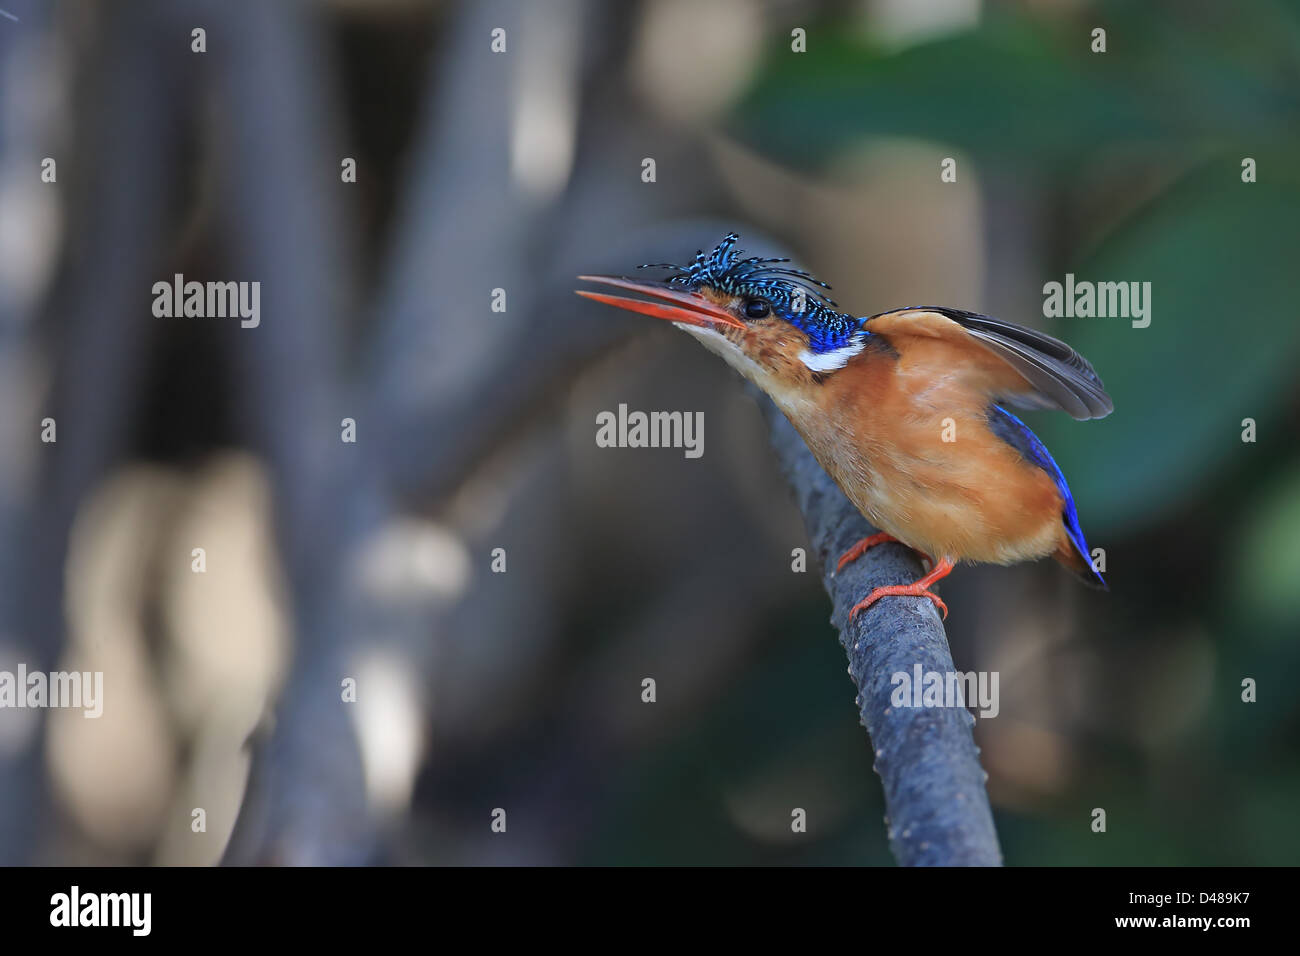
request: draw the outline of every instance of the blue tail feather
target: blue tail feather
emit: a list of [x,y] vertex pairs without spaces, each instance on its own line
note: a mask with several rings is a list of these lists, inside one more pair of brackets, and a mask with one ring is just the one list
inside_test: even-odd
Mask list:
[[1044,445],[1023,421],[1000,406],[992,405],[988,417],[991,430],[1000,438],[1017,450],[1027,460],[1041,468],[1051,476],[1063,499],[1062,519],[1069,539],[1101,587],[1107,587],[1104,578],[1093,568],[1091,555],[1079,523],[1076,507],[1064,475]]

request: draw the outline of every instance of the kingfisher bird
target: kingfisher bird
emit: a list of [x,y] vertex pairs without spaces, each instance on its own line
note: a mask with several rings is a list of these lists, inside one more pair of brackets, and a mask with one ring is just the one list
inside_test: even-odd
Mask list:
[[699,251],[690,264],[654,263],[638,268],[670,270],[658,282],[585,274],[578,279],[627,291],[643,298],[580,290],[577,294],[608,305],[664,319],[696,338],[768,395],[798,431],[816,459],[855,506],[880,531],[858,542],[839,559],[837,572],[878,544],[895,540],[920,553],[930,570],[913,584],[878,587],[850,610],[852,618],[887,595],[928,598],[947,616],[947,605],[929,589],[961,562],[1011,564],[1051,556],[1093,587],[1107,587],[1092,562],[1066,479],[1040,439],[1006,407],[1060,409],[1079,420],[1105,417],[1114,407],[1092,365],[1067,344],[1035,330],[981,314],[945,307],[906,307],[859,318],[844,312],[825,294],[831,287],[782,258],[745,257],[737,248],[740,236],[731,232],[710,252]]

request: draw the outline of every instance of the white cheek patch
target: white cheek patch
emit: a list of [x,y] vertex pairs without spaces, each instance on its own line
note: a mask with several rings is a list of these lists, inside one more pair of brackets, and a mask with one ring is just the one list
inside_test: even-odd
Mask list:
[[857,333],[846,345],[831,351],[820,353],[813,353],[805,349],[798,352],[798,357],[809,370],[820,373],[836,370],[844,367],[849,360],[861,352],[866,346],[865,336]]

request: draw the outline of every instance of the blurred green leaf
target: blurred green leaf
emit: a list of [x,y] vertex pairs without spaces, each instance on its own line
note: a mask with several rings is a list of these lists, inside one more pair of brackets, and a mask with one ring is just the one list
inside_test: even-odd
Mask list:
[[1071,482],[1088,526],[1102,528],[1154,520],[1169,511],[1220,468],[1245,465],[1264,454],[1261,444],[1242,443],[1242,419],[1255,418],[1263,441],[1279,432],[1277,417],[1294,394],[1294,368],[1300,352],[1300,324],[1294,290],[1297,252],[1296,223],[1300,221],[1300,186],[1293,180],[1278,181],[1278,159],[1258,184],[1243,184],[1235,164],[1215,163],[1190,176],[1107,238],[1092,256],[1070,269],[1078,280],[1151,282],[1151,324],[1141,329],[1122,318],[1064,318],[1057,330],[1094,364],[1115,401],[1116,412],[1102,422],[1079,424],[1054,414],[1034,422]]
[[[738,134],[766,154],[802,166],[820,166],[865,136],[910,136],[952,144],[988,162],[1013,163],[1049,171],[1066,187],[1081,188],[1072,173],[1113,147],[1129,158],[1135,183],[1153,168],[1165,176],[1195,167],[1167,192],[1114,227],[1094,252],[1059,266],[1080,280],[1152,282],[1152,327],[1137,330],[1121,319],[1066,319],[1056,330],[1094,362],[1117,403],[1113,418],[1082,428],[1055,416],[1034,421],[1075,486],[1087,526],[1101,529],[1158,517],[1222,465],[1259,451],[1239,441],[1242,418],[1253,417],[1265,427],[1290,391],[1288,369],[1300,349],[1293,285],[1300,192],[1294,173],[1300,164],[1300,18],[1295,1],[1254,0],[1225,9],[1208,3],[1104,3],[1088,7],[1078,16],[1030,16],[1018,10],[994,11],[975,29],[890,54],[845,29],[813,29],[807,56],[777,49],[735,116]],[[1239,163],[1247,154],[1260,162],[1259,183],[1242,184]],[[1107,28],[1108,53],[1092,54],[1089,33],[1095,25]],[[1090,189],[1124,188],[1122,168]]]
[[[1247,505],[1247,514],[1242,523],[1239,554],[1231,566],[1235,573],[1236,600],[1241,606],[1249,608],[1252,616],[1274,621],[1300,621],[1300,536],[1300,471],[1293,471]],[[1294,638],[1295,631],[1286,634],[1261,628],[1259,632],[1270,633],[1276,638]]]
[[[774,158],[802,167],[820,167],[857,139],[872,135],[909,136],[946,143],[981,156],[995,155],[1023,163],[1054,162],[1059,171],[1107,146],[1149,144],[1203,150],[1244,142],[1294,142],[1300,110],[1300,30],[1294,5],[1257,0],[1224,10],[1190,4],[1101,4],[1080,19],[1036,17],[994,10],[977,29],[891,53],[878,48],[843,24],[813,26],[808,55],[777,47],[737,111],[733,128],[741,139]],[[1098,25],[1108,29],[1108,53],[1091,53],[1090,31]]]

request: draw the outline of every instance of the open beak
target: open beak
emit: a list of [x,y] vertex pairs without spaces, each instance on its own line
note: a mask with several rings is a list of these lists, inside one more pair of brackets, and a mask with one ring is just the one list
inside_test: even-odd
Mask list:
[[638,282],[625,278],[610,276],[581,275],[580,280],[612,286],[662,301],[656,302],[643,299],[579,290],[575,290],[578,295],[609,305],[675,322],[706,327],[727,326],[744,329],[745,324],[727,311],[698,293],[672,288],[661,283]]

